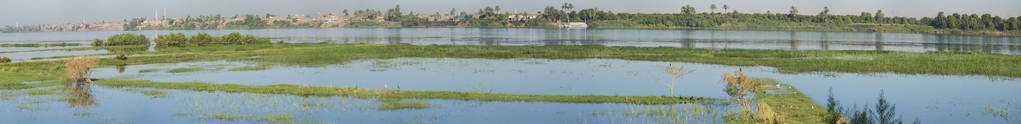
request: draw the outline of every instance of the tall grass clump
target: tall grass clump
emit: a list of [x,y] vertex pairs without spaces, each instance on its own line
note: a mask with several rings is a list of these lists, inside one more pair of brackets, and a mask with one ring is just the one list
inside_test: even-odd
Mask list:
[[9,58],[7,57],[6,57],[0,57],[0,63],[9,63],[13,61]]
[[80,57],[72,58],[66,61],[65,68],[65,80],[77,83],[92,83],[89,76],[90,76],[91,70],[98,62],[98,59],[91,58],[89,57],[84,56]]

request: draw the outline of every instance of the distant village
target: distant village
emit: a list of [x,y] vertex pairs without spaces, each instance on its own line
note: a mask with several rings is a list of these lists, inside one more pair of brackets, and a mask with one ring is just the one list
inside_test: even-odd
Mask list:
[[[214,29],[254,29],[277,28],[332,28],[355,27],[406,27],[410,25],[401,23],[409,18],[417,19],[412,21],[415,25],[450,26],[456,26],[466,22],[465,18],[481,18],[486,15],[470,14],[463,12],[458,13],[454,10],[446,14],[416,14],[412,13],[405,15],[399,12],[399,5],[397,9],[399,16],[406,19],[395,19],[379,11],[368,9],[351,11],[345,10],[340,13],[317,13],[311,16],[303,14],[295,14],[283,16],[270,14],[260,15],[238,15],[227,17],[219,15],[207,15],[195,17],[166,17],[166,9],[162,10],[162,16],[159,10],[155,10],[152,17],[140,17],[118,21],[89,22],[84,20],[80,23],[52,24],[26,25],[5,26],[0,27],[0,31],[7,33],[16,32],[74,32],[97,31],[119,31],[142,30],[191,30]],[[499,14],[506,17],[506,22],[531,20],[539,18],[540,14],[529,14],[525,13],[513,14]]]

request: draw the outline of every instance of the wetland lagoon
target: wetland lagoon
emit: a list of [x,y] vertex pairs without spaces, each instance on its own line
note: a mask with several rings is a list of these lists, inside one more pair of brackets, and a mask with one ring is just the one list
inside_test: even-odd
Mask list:
[[[865,119],[929,123],[1020,123],[1021,69],[1021,38],[1009,37],[941,35],[897,33],[733,31],[685,30],[578,30],[532,29],[434,28],[353,29],[289,29],[28,33],[3,33],[0,44],[39,44],[76,43],[81,45],[0,45],[0,56],[10,58],[13,62],[0,64],[0,118],[9,123],[393,123],[774,123],[806,123],[851,122]],[[228,38],[232,31],[272,42],[231,44],[175,43],[171,35],[181,33],[192,39],[199,33]],[[152,45],[129,46],[108,45],[116,34],[141,34]],[[107,40],[98,45],[94,39]]]

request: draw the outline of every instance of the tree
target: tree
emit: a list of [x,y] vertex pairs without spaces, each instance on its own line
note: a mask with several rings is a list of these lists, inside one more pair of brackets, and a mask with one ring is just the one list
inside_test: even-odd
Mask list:
[[455,8],[450,8],[452,9],[448,12],[450,13],[447,15],[452,17],[456,15],[456,13],[457,9]]
[[823,10],[824,11],[822,11],[817,15],[818,21],[824,23],[828,22],[828,14],[830,10],[829,10],[828,6],[825,6]]
[[883,20],[884,16],[884,13],[883,15],[882,10],[877,10],[877,11],[875,15],[876,22],[880,24],[881,27],[884,22]]
[[725,4],[723,5],[724,13],[728,13],[729,11],[729,6]]
[[[566,11],[570,11],[574,8],[573,4],[568,3],[564,3],[561,7],[562,9]],[[569,15],[571,14],[565,14],[567,18],[567,22],[570,22],[570,17]]]
[[345,9],[341,12],[343,13],[345,17],[349,17],[350,15],[349,14],[349,10],[347,9]]
[[394,8],[387,10],[386,14],[384,19],[387,21],[400,21],[400,20],[402,16],[401,9],[399,5],[396,5],[395,8]]
[[671,76],[671,80],[668,82],[659,81],[664,85],[664,87],[668,87],[670,94],[668,95],[673,96],[675,85],[679,79],[692,72],[694,72],[694,70],[688,70],[686,69],[682,66],[676,66],[668,65],[666,68],[666,73]]
[[799,12],[795,6],[791,6],[789,12],[790,16],[793,17],[799,13],[797,12]]
[[895,118],[896,113],[895,111],[896,107],[885,100],[884,91],[881,90],[879,98],[877,103],[875,107],[875,114],[873,118],[878,119],[878,124],[897,124],[900,120],[899,118]]
[[834,124],[838,123],[838,122],[842,116],[840,115],[841,113],[841,108],[839,108],[839,101],[835,100],[835,99],[832,92],[832,88],[833,87],[829,88],[829,92],[827,100],[827,112],[829,112],[829,114],[826,119],[826,122],[830,124]]
[[715,9],[717,9],[717,8],[716,4],[711,4],[710,8],[711,10],[711,14],[715,13]]
[[696,9],[690,5],[685,5],[687,6],[682,7],[682,13],[686,15],[694,15],[692,14],[696,13]]

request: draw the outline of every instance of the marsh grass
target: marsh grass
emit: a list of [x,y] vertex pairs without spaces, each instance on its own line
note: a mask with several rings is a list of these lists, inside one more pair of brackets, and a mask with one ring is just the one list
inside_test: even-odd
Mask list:
[[207,91],[244,92],[266,94],[287,94],[305,96],[348,96],[362,98],[393,99],[440,99],[463,100],[490,101],[514,101],[537,102],[587,103],[621,103],[644,104],[666,104],[689,103],[716,101],[716,98],[702,97],[685,97],[688,99],[680,99],[676,97],[660,96],[616,96],[594,95],[548,95],[514,94],[484,93],[449,91],[416,91],[394,90],[374,90],[351,88],[339,88],[312,86],[306,86],[286,84],[257,86],[251,85],[227,84],[218,84],[191,82],[173,83],[145,81],[124,80],[99,80],[96,84],[115,87],[132,87],[166,89],[173,89]]
[[28,90],[26,93],[29,95],[49,95],[54,94],[61,90],[62,89],[56,88],[48,88],[44,89],[36,89]]
[[[821,123],[825,123],[825,120],[831,116],[827,109],[819,105],[814,103],[812,99],[796,89],[792,85],[780,83],[779,81],[763,78],[751,78],[744,74],[736,71],[730,78],[724,76],[724,79],[735,84],[748,84],[745,86],[756,86],[754,87],[747,87],[753,89],[745,89],[743,92],[752,93],[748,95],[754,95],[757,112],[750,112],[746,110],[724,115],[728,123]],[[749,103],[754,101],[745,101]]]
[[168,94],[167,92],[159,90],[146,89],[134,88],[128,88],[124,90],[126,91],[140,93],[141,93],[154,98],[166,97]]
[[166,71],[169,73],[178,73],[191,72],[200,71],[204,69],[200,67],[186,67],[184,68],[176,68],[168,70]]
[[228,71],[252,71],[265,70],[273,68],[273,65],[271,64],[259,64],[261,65],[253,66],[248,66],[232,68],[228,69]]
[[428,107],[432,104],[425,102],[416,102],[400,101],[396,101],[394,102],[383,102],[378,108],[378,109],[383,110],[390,110],[409,109],[423,109]]
[[156,72],[163,70],[159,68],[152,68],[150,69],[142,69],[137,72],[141,73]]

